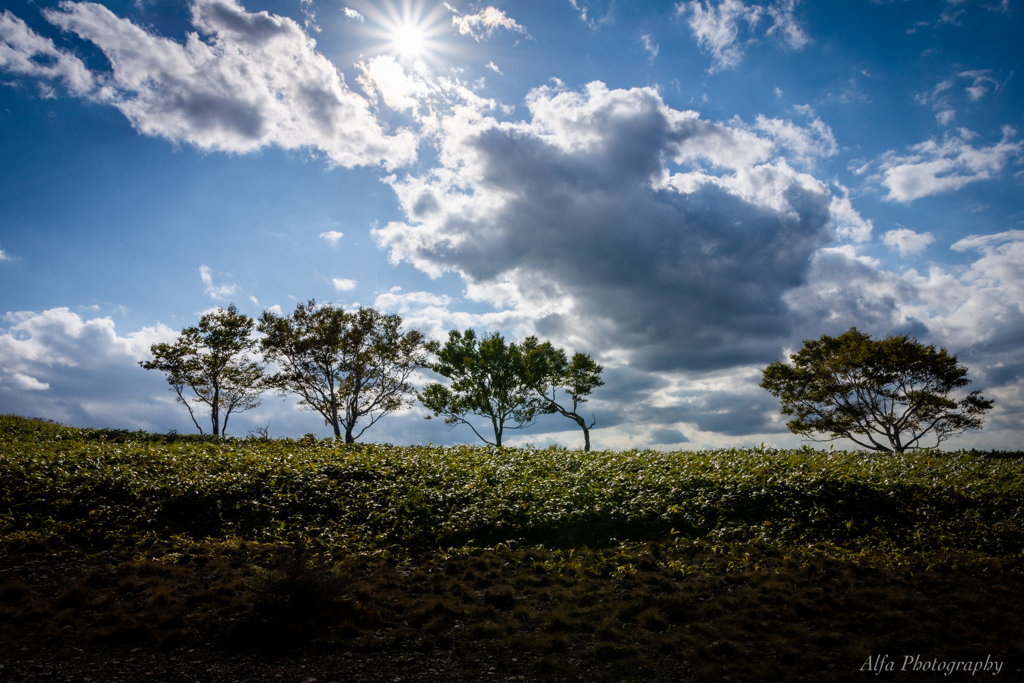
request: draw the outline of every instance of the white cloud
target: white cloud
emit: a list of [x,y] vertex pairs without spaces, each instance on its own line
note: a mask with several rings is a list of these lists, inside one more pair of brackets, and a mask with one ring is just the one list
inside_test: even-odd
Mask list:
[[987,147],[974,148],[969,141],[976,135],[965,129],[960,129],[957,135],[947,134],[941,142],[933,139],[912,146],[908,155],[899,155],[892,151],[885,153],[879,161],[880,176],[876,176],[889,191],[886,199],[908,203],[918,198],[959,189],[969,183],[990,178],[1012,160],[1019,159],[1022,151],[1022,142],[1012,142],[1017,133],[1012,127],[1006,126],[1003,130],[1002,141]]
[[719,70],[733,68],[739,64],[743,56],[743,47],[737,43],[739,39],[739,21],[745,21],[751,29],[758,23],[764,11],[760,6],[747,7],[739,0],[722,0],[716,7],[709,1],[705,4],[698,0],[678,4],[676,10],[679,15],[689,15],[688,23],[694,36],[703,49],[710,51],[713,57],[713,65],[708,71],[712,73]]
[[254,304],[254,305],[258,306],[260,305],[258,299],[254,296],[250,295],[249,298]]
[[15,385],[19,388],[26,391],[40,391],[49,389],[50,384],[41,382],[33,377],[19,373],[15,373],[12,378]]
[[100,96],[95,93],[97,85],[92,75],[82,61],[67,51],[56,47],[51,39],[42,37],[30,29],[23,20],[5,9],[0,16],[0,70],[37,79],[60,80],[71,93],[80,96]]
[[5,253],[1,248],[0,251],[0,262],[7,261],[11,260],[11,257]]
[[936,112],[936,120],[939,125],[946,126],[952,123],[955,118],[956,113],[955,110],[950,109],[947,109]]
[[751,34],[759,24],[766,12],[774,24],[766,30],[766,35],[777,36],[788,49],[800,50],[811,40],[794,17],[795,0],[780,0],[766,7],[758,5],[746,5],[740,0],[722,0],[716,5],[710,0],[688,0],[675,5],[677,16],[689,16],[687,21],[694,37],[702,48],[712,54],[713,60],[708,73],[714,73],[720,70],[735,68],[742,60],[747,41],[740,41],[740,27],[744,23]]
[[921,233],[917,233],[909,229],[901,227],[901,228],[886,232],[883,236],[883,242],[891,249],[898,251],[901,256],[919,253],[925,250],[935,240],[934,235],[928,232]]
[[793,14],[797,0],[781,0],[769,6],[767,10],[769,15],[773,20],[773,24],[767,31],[767,35],[777,35],[788,47],[794,50],[799,50],[812,41],[796,20]]
[[500,75],[503,75],[503,73],[497,65],[495,65],[493,61],[489,61],[485,66],[489,69]]
[[191,7],[191,21],[199,33],[190,33],[184,44],[151,33],[96,3],[63,2],[58,9],[42,10],[49,22],[99,46],[109,60],[113,70],[99,75],[111,93],[109,99],[141,133],[193,144],[200,149],[246,153],[272,144],[289,149],[315,149],[323,153],[331,163],[345,167],[382,164],[391,169],[415,159],[417,139],[407,129],[386,136],[363,98],[349,90],[337,69],[320,53],[297,21],[265,12],[249,13],[233,0],[196,0]]
[[779,146],[789,150],[796,161],[806,165],[812,164],[819,159],[835,156],[838,152],[839,148],[831,128],[815,115],[809,107],[796,107],[810,120],[806,126],[799,126],[788,120],[769,118],[759,114],[756,118],[755,129],[762,131],[774,140]]
[[958,75],[972,80],[972,85],[965,88],[971,101],[976,101],[992,90],[997,90],[1000,85],[998,81],[991,76],[991,71],[987,69],[983,70],[974,70],[962,72]]
[[320,233],[319,237],[327,241],[332,244],[337,244],[338,242],[344,235],[342,232],[336,231],[329,231]]
[[[504,12],[492,6],[488,6],[475,14],[453,16],[452,21],[453,26],[457,27],[460,34],[469,35],[477,41],[489,39],[499,29],[505,29],[526,35],[527,30]],[[446,4],[449,9],[454,12],[454,8]]]
[[343,11],[347,18],[363,23],[365,20],[363,15],[356,10],[344,6]]
[[142,415],[154,412],[153,394],[159,393],[163,405],[155,411],[170,410],[172,402],[164,397],[166,386],[137,366],[137,362],[146,358],[153,343],[174,340],[176,333],[164,325],[149,327],[123,337],[116,334],[111,318],[84,319],[67,308],[55,308],[40,313],[28,312],[8,313],[3,318],[7,329],[0,328],[0,412],[43,417],[65,422],[103,426],[131,426],[135,428],[151,426]]
[[[178,334],[162,323],[121,336],[110,317],[85,319],[65,308],[55,308],[40,312],[26,311],[6,314],[0,323],[0,415],[9,413],[46,418],[73,425],[166,431],[172,427],[190,433],[195,430],[186,410],[176,403],[163,374],[141,369],[137,362],[150,358],[150,347],[157,342],[173,343]],[[238,417],[232,416],[229,426],[230,434],[244,434],[256,410]],[[292,419],[276,405],[272,407],[273,424],[279,430]],[[197,416],[204,427],[209,423],[208,412],[204,422],[201,411]],[[295,428],[290,434],[300,434],[311,429]]]
[[280,304],[276,304],[266,308],[265,310],[269,311],[275,314],[275,315],[282,316],[283,314]]
[[332,282],[336,290],[341,291],[352,291],[357,285],[357,281],[349,279],[336,278],[332,278]]
[[870,240],[873,229],[873,223],[871,219],[864,219],[854,208],[849,198],[849,190],[844,186],[837,183],[836,186],[842,195],[832,195],[829,209],[833,222],[833,226],[838,236],[858,242],[864,242]]
[[642,34],[640,39],[644,49],[648,54],[648,60],[652,65],[659,52],[659,44],[653,40],[649,34]]
[[[380,55],[355,65],[360,71],[357,81],[374,103],[381,98],[387,106],[394,110],[407,113],[421,125],[421,130],[427,133],[434,133],[454,111],[481,113],[499,108],[510,113],[512,108],[503,106],[494,100],[480,97],[459,78],[437,77],[423,62],[417,62],[410,66],[403,65],[389,55]],[[480,87],[483,82],[481,78],[473,87]]]
[[[580,20],[592,30],[596,30],[601,26],[614,22],[612,14],[615,4],[615,0],[606,0],[603,2],[591,3],[589,4],[580,0],[568,0],[570,7],[577,12]],[[591,14],[591,4],[605,5],[593,13],[600,14],[603,10],[603,15],[595,19]]]
[[647,368],[704,367],[725,362],[731,348],[741,358],[779,331],[766,313],[781,306],[781,292],[798,283],[816,244],[831,238],[828,187],[771,155],[776,144],[746,128],[702,120],[698,113],[668,108],[654,87],[612,91],[597,81],[576,93],[557,84],[536,89],[526,98],[532,119],[505,123],[476,110],[458,111],[443,121],[437,136],[439,168],[390,179],[407,219],[373,230],[394,263],[405,260],[432,276],[454,271],[464,280],[467,298],[496,305],[510,328],[558,339],[577,348],[597,348]]
[[204,264],[200,266],[199,270],[201,279],[205,286],[205,294],[209,295],[212,299],[225,301],[236,294],[239,290],[237,284],[215,284],[213,278],[213,270]]

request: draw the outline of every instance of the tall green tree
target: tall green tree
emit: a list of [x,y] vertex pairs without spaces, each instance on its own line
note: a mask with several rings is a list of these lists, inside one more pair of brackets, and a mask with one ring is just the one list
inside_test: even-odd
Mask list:
[[[453,329],[443,347],[438,340],[428,341],[426,349],[437,356],[437,362],[427,364],[428,368],[450,380],[450,386],[434,383],[428,384],[419,394],[420,402],[437,416],[443,416],[447,425],[465,424],[487,444],[501,446],[505,429],[523,429],[533,424],[538,416],[550,411],[542,397],[534,390],[530,365],[522,347],[514,343],[507,344],[500,334],[494,333],[478,339],[474,330],[470,329],[464,333]],[[490,441],[480,433],[470,420],[470,415],[490,420],[494,440]]]
[[[263,311],[258,329],[265,334],[260,345],[266,358],[277,363],[280,370],[268,379],[280,392],[297,394],[301,406],[320,413],[339,439],[343,433],[346,443],[352,443],[382,417],[410,405],[415,393],[409,379],[414,372],[424,366],[423,335],[417,330],[401,331],[402,320],[398,314],[385,315],[367,307],[350,312],[330,304],[317,305],[314,299],[299,305],[289,316],[279,316],[268,310]],[[364,425],[357,433],[356,428],[361,421]]]
[[531,387],[543,400],[545,413],[558,413],[574,421],[583,431],[585,444],[584,451],[588,453],[591,447],[590,430],[597,423],[593,413],[590,425],[578,412],[594,389],[604,384],[600,376],[604,369],[587,354],[576,352],[569,361],[565,350],[555,347],[548,341],[541,343],[535,335],[523,340],[522,347],[527,359]]
[[983,414],[992,408],[993,402],[982,397],[980,391],[973,391],[957,402],[951,395],[969,384],[968,370],[944,349],[924,345],[908,335],[889,336],[882,340],[872,340],[869,335],[852,328],[839,336],[805,341],[802,349],[790,357],[790,363],[776,361],[764,368],[761,386],[782,400],[782,414],[795,416],[786,424],[791,432],[803,435],[827,433],[825,440],[846,438],[867,449],[900,453],[909,449],[933,447],[968,430],[983,428]]
[[[224,435],[230,415],[256,407],[260,404],[260,397],[266,387],[263,381],[263,368],[249,357],[257,344],[252,335],[255,323],[252,318],[238,312],[232,303],[227,310],[220,309],[202,316],[197,326],[186,327],[174,344],[158,343],[151,346],[152,360],[138,362],[144,369],[162,371],[180,403],[186,406],[193,421],[200,433],[204,433],[190,403],[197,402],[209,405],[212,435]],[[194,398],[186,397],[186,388],[191,391]]]

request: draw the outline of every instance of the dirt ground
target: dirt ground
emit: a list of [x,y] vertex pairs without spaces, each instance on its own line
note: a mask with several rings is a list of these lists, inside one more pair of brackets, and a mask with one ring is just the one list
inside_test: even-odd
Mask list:
[[759,681],[970,680],[1024,681],[1024,569],[1020,562],[965,562],[955,557],[913,561],[896,568],[876,568],[866,561],[785,558],[777,550],[753,548],[741,555],[723,556],[696,545],[684,549],[667,542],[615,550],[583,550],[571,555],[535,550],[486,551],[469,555],[411,557],[402,560],[355,556],[324,561],[316,552],[259,546],[152,548],[144,559],[139,553],[0,547],[0,681],[297,681],[303,683],[338,681]]

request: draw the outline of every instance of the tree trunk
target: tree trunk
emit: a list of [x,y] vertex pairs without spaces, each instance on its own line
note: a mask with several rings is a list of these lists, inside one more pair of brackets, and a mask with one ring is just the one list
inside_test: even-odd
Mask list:
[[348,445],[355,442],[352,432],[353,428],[353,424],[347,424],[345,431],[345,441]]
[[503,423],[499,424],[499,420],[495,417],[492,416],[492,425],[494,430],[495,438],[495,442],[497,447],[502,447],[502,440]]
[[215,388],[211,408],[212,432],[214,436],[220,436],[219,423],[219,388]]

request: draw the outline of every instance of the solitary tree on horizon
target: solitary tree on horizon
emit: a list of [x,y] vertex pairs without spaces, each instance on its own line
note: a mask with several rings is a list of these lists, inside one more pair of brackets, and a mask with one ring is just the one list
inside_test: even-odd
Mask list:
[[[266,335],[261,341],[261,347],[268,361],[276,362],[281,370],[268,378],[268,382],[282,393],[295,393],[300,405],[321,414],[338,439],[344,435],[346,443],[352,443],[383,416],[410,405],[415,392],[409,381],[412,373],[424,366],[423,335],[417,330],[401,332],[401,317],[397,314],[385,315],[371,308],[361,308],[351,313],[331,304],[318,304],[313,299],[299,304],[291,315],[281,317],[266,309],[260,318],[259,330]],[[356,424],[368,418],[361,430],[355,432]]]
[[[980,391],[973,391],[958,402],[949,395],[968,385],[967,369],[943,348],[923,344],[908,335],[892,336],[876,341],[854,328],[835,338],[824,335],[819,340],[805,340],[803,348],[790,357],[790,363],[776,361],[764,368],[761,386],[782,400],[782,414],[795,416],[786,424],[792,433],[813,437],[813,433],[829,434],[823,440],[846,438],[870,450],[900,453],[910,449],[936,447],[945,440],[983,426],[983,414],[993,407],[993,402],[982,397]],[[922,445],[925,437],[935,440],[933,446]]]
[[[261,403],[260,397],[266,387],[263,381],[263,368],[248,357],[257,344],[251,335],[255,324],[252,318],[238,312],[233,303],[226,311],[220,308],[201,317],[197,326],[185,327],[174,344],[158,343],[151,346],[152,360],[138,362],[144,369],[162,371],[180,403],[186,406],[200,434],[205,433],[194,415],[190,399],[210,406],[212,432],[214,436],[225,435],[229,415],[256,407]],[[186,386],[194,395],[194,400],[185,396]]]
[[[597,423],[593,413],[590,424],[577,412],[594,389],[605,384],[599,377],[604,368],[595,362],[587,353],[575,352],[570,362],[564,349],[554,347],[549,340],[541,343],[535,335],[524,340],[522,346],[527,357],[531,375],[531,386],[546,404],[545,412],[558,413],[574,421],[584,432],[584,453],[591,449],[590,430]],[[559,398],[558,390],[564,391],[565,398]]]
[[[425,348],[438,356],[437,362],[426,364],[429,369],[451,380],[450,386],[434,383],[428,384],[419,394],[419,401],[437,416],[443,416],[447,425],[463,424],[469,426],[477,436],[487,444],[501,446],[505,429],[521,429],[531,426],[539,415],[551,412],[548,405],[534,389],[528,361],[523,348],[515,343],[507,344],[497,331],[478,340],[475,330],[470,329],[463,333],[458,330],[450,331],[448,340],[443,346],[436,340],[429,341]],[[466,417],[475,415],[490,421],[494,436],[493,442],[484,437]]]

